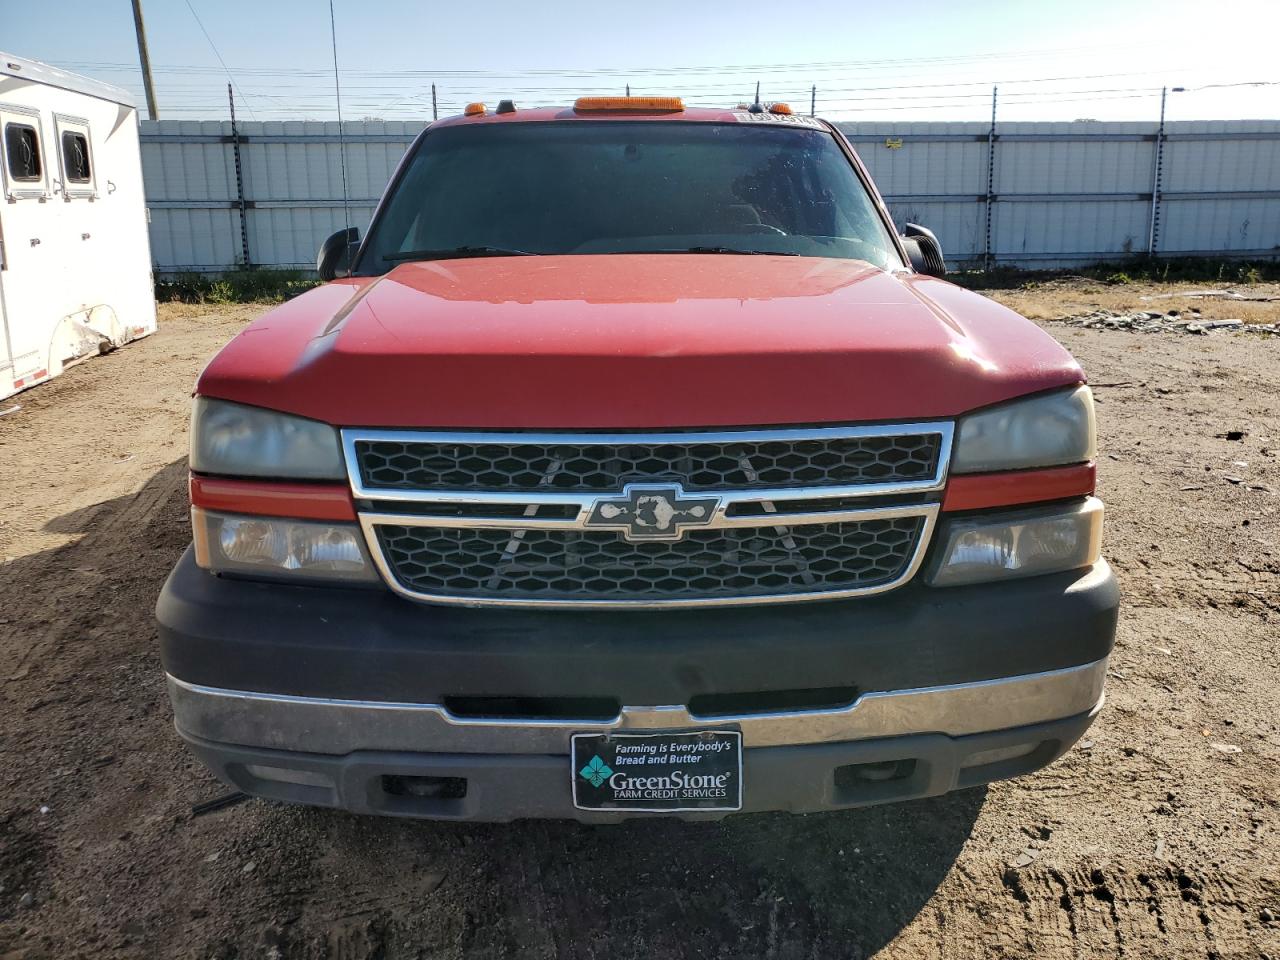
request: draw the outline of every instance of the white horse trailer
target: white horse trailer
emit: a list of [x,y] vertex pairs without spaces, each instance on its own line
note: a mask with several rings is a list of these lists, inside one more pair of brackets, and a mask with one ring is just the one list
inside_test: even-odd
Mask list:
[[57,375],[69,363],[107,351],[155,331],[156,318],[136,110],[128,92],[44,64],[0,53],[0,298],[0,399]]

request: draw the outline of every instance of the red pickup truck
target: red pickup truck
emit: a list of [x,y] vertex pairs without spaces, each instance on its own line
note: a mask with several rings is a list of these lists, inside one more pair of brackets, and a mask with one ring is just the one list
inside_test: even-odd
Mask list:
[[248,794],[375,813],[455,819],[573,818],[593,822],[656,814],[712,819],[736,811],[818,811],[919,797],[1024,774],[1054,761],[1078,739],[1099,711],[1120,598],[1100,549],[1103,506],[1094,496],[1095,414],[1082,369],[1054,339],[1008,309],[938,278],[946,269],[935,237],[917,226],[899,236],[864,167],[836,127],[780,106],[686,110],[677,98],[611,98],[551,109],[483,108],[429,125],[404,157],[362,240],[350,229],[326,240],[318,266],[327,283],[271,311],[238,334],[207,366],[196,387],[190,465],[194,541],[165,584],[156,612],[178,733],[218,776]]

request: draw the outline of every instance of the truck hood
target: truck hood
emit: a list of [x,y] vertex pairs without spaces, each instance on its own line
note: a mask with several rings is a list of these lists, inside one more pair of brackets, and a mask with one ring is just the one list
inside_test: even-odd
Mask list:
[[205,369],[196,391],[201,394],[285,411],[339,425],[441,428],[652,428],[794,424],[944,418],[1031,392],[1083,381],[1081,369],[1066,351],[1035,325],[986,298],[933,278],[885,272],[861,261],[793,257],[685,254],[507,257],[402,264],[384,277],[347,280],[320,287],[266,314],[234,338]]

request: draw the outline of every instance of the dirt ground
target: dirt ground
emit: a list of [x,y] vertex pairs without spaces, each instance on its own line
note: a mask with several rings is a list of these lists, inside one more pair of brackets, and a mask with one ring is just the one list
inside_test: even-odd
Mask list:
[[[0,461],[0,960],[54,957],[363,958],[722,958],[1151,957],[1280,958],[1280,395],[1280,341],[1242,333],[1148,336],[1047,325],[1086,365],[1100,400],[1100,492],[1108,503],[1107,550],[1126,593],[1105,710],[1086,740],[1054,766],[1030,778],[914,803],[820,816],[740,816],[710,826],[658,820],[594,829],[565,822],[470,826],[386,820],[251,801],[196,818],[190,806],[225,792],[185,751],[171,728],[151,610],[164,576],[187,542],[184,451],[189,390],[201,365],[257,308],[164,307],[161,332],[2,403]],[[1023,310],[1050,317],[1058,307],[1017,292]]]

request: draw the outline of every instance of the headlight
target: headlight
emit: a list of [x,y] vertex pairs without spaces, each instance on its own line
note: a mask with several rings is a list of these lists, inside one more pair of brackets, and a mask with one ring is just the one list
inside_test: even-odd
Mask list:
[[1099,560],[1104,506],[1100,500],[1092,497],[1076,505],[954,519],[944,529],[940,551],[929,576],[932,586],[947,586],[1023,577],[1091,566]]
[[191,440],[190,466],[193,471],[218,475],[305,479],[341,479],[345,476],[338,431],[327,424],[295,416],[221,400],[198,397],[194,405]]
[[217,513],[194,507],[192,511],[195,556],[198,565],[214,573],[236,573],[285,579],[374,582],[377,576],[367,555],[359,528],[353,524],[317,522]]
[[1091,392],[1086,385],[1015,401],[963,417],[958,422],[951,467],[953,473],[992,472],[1079,463],[1094,459],[1096,448],[1094,410]]

